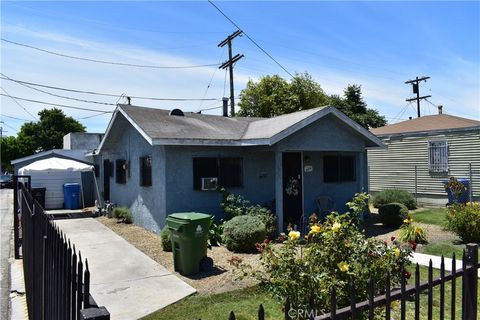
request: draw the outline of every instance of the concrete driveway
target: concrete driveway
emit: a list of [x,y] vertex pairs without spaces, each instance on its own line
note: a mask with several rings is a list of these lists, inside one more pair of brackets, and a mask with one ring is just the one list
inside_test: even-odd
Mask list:
[[75,245],[76,251],[81,250],[82,259],[87,259],[91,276],[91,294],[99,306],[105,306],[111,314],[111,319],[138,319],[194,293],[195,289],[181,280],[105,226],[92,218],[56,220],[57,225]]

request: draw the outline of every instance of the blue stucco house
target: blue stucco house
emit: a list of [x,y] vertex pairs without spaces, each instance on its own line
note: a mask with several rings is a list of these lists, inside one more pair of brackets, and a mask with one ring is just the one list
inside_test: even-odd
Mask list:
[[134,223],[157,233],[163,227],[167,215],[175,212],[196,211],[221,216],[221,193],[215,190],[217,186],[223,186],[231,192],[242,195],[253,203],[263,204],[274,201],[279,227],[318,210],[314,200],[320,195],[326,195],[332,198],[340,212],[346,210],[345,204],[359,190],[367,191],[367,148],[376,148],[384,146],[379,139],[333,107],[327,106],[266,119],[260,118],[230,117],[183,112],[177,109],[172,111],[128,105],[118,105],[98,149],[94,153],[94,160],[100,168],[98,182],[103,199],[131,209]]

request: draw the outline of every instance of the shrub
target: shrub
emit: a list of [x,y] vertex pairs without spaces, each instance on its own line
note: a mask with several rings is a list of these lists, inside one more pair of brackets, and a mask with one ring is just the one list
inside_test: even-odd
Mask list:
[[160,234],[162,247],[163,251],[170,252],[172,251],[171,235],[171,231],[169,230],[167,226],[163,226],[165,227],[162,229]]
[[401,226],[399,234],[399,240],[403,242],[405,242],[426,243],[426,233],[424,229],[414,224],[413,221],[410,216],[408,218],[404,220],[404,224]]
[[397,228],[401,226],[403,222],[408,216],[408,210],[406,206],[400,203],[388,203],[390,204],[382,205],[379,209],[379,217],[384,226]]
[[458,235],[462,240],[467,243],[469,242],[480,243],[480,202],[469,202],[464,205],[460,204],[454,204],[448,208],[447,217],[447,229],[452,231]]
[[380,192],[375,195],[372,202],[375,208],[379,208],[383,205],[391,203],[401,203],[405,205],[409,210],[413,210],[417,208],[416,202],[413,196],[408,191],[399,189],[388,189]]
[[228,250],[236,252],[250,252],[255,250],[255,244],[263,241],[266,237],[265,224],[256,216],[243,215],[235,217],[224,223],[224,227],[223,231],[225,244]]
[[232,263],[238,266],[244,275],[254,277],[270,292],[284,302],[288,297],[293,309],[311,309],[309,298],[314,296],[313,309],[323,312],[327,312],[330,305],[330,289],[336,288],[338,308],[350,305],[350,282],[354,282],[358,301],[366,300],[368,293],[368,281],[371,277],[377,295],[384,289],[386,283],[385,274],[390,271],[392,287],[399,286],[402,267],[410,263],[408,257],[412,250],[411,246],[394,241],[389,244],[374,238],[367,238],[356,226],[349,215],[339,215],[335,213],[328,216],[324,224],[312,224],[307,240],[300,237],[299,231],[290,231],[284,245],[280,246],[267,243],[259,245],[261,249],[261,267],[247,265],[238,258]]
[[223,242],[222,238],[223,232],[223,223],[216,224],[213,220],[210,226],[208,237],[208,247],[210,248],[213,246],[220,246]]
[[129,224],[132,223],[132,216],[129,208],[125,207],[115,207],[113,210],[113,217],[120,220],[125,223]]
[[265,226],[266,230],[267,237],[271,239],[275,236],[276,232],[276,218],[274,214],[268,209],[259,205],[251,205],[250,201],[246,200],[243,196],[233,194],[222,188],[221,191],[223,194],[223,200],[221,206],[229,218],[245,215],[258,216]]

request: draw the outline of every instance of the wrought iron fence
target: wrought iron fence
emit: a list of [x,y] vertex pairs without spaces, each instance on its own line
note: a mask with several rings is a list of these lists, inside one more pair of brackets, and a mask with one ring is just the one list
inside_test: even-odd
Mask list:
[[34,199],[29,189],[21,182],[15,200],[19,202],[19,209],[21,216],[21,243],[27,304],[29,319],[34,320],[38,319],[81,320],[91,319],[104,320],[111,319],[108,311],[103,307],[99,307],[90,294],[90,273],[88,267],[88,261],[83,262],[80,252],[76,252],[75,247],[49,218],[39,203]]
[[[402,320],[409,319],[420,319],[420,308],[426,308],[428,319],[443,319],[447,316],[451,319],[457,319],[457,307],[461,312],[461,320],[477,320],[478,303],[478,244],[468,244],[462,259],[462,266],[457,269],[455,255],[452,259],[451,272],[446,273],[443,255],[441,260],[440,277],[433,279],[432,261],[428,268],[428,281],[421,282],[419,264],[416,265],[414,284],[407,286],[406,272],[402,272],[400,288],[390,288],[390,275],[386,274],[386,286],[380,295],[374,295],[378,291],[373,287],[373,283],[369,281],[368,290],[368,300],[357,302],[354,282],[350,286],[350,305],[339,307],[335,287],[330,294],[330,312],[325,314],[318,314],[315,302],[315,297],[309,297],[309,310],[296,310],[287,299],[283,311],[285,320],[302,319],[329,320],[354,319],[374,319],[375,310],[379,308],[384,309],[384,319],[392,319],[392,301],[399,301],[400,305],[399,314],[393,318]],[[439,314],[434,314],[433,290],[439,286]],[[260,305],[258,311],[258,320],[265,320],[265,311],[263,305]],[[413,301],[413,316],[407,316],[407,301]],[[419,297],[422,292],[427,292],[427,303],[423,306]],[[460,293],[456,291],[456,279],[461,277],[462,289]],[[445,286],[448,282],[451,286],[451,295],[447,297],[445,291]],[[445,309],[448,299],[450,307],[450,315],[446,315]],[[456,304],[457,294],[462,294],[461,305]],[[236,319],[235,312],[231,311],[228,318],[230,320]]]

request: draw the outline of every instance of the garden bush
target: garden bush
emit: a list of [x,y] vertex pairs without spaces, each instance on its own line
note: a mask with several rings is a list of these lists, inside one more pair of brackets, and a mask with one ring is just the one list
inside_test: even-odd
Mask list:
[[161,231],[160,235],[162,247],[163,251],[170,252],[172,251],[171,234],[171,232],[166,225],[164,227]]
[[379,208],[379,217],[384,226],[397,228],[401,226],[404,220],[408,218],[408,208],[404,205],[400,203],[391,203],[383,205]]
[[125,207],[114,207],[112,213],[114,218],[118,219],[125,223],[129,224],[132,223],[132,216],[129,208]]
[[221,205],[222,208],[229,218],[243,215],[258,216],[264,224],[266,228],[266,233],[268,238],[271,239],[275,236],[276,232],[276,218],[274,214],[268,209],[259,205],[251,205],[251,201],[247,200],[242,196],[233,194],[222,188],[221,191],[223,194],[223,199]]
[[258,216],[242,215],[233,218],[230,220],[224,223],[224,227],[223,231],[224,237],[224,242],[228,250],[236,252],[251,252],[255,250],[255,245],[263,241],[266,236],[266,230],[265,225]]
[[409,215],[408,218],[404,220],[404,222],[400,229],[399,234],[399,240],[403,242],[427,243],[426,236],[426,231],[422,228],[413,223],[413,220]]
[[261,266],[252,266],[243,262],[237,257],[230,262],[237,266],[244,276],[253,277],[260,282],[262,286],[283,302],[288,298],[294,309],[310,309],[310,297],[313,297],[314,310],[327,313],[330,305],[330,290],[335,287],[337,296],[338,307],[348,306],[350,302],[350,283],[355,282],[357,301],[367,300],[368,291],[368,280],[372,279],[376,294],[380,294],[385,287],[387,271],[391,276],[391,287],[400,286],[401,269],[410,263],[408,258],[412,251],[411,245],[393,241],[388,243],[372,238],[367,238],[363,232],[359,231],[349,215],[339,215],[333,212],[323,224],[311,224],[307,240],[300,236],[299,231],[290,231],[284,245],[279,246],[266,243],[259,245],[261,252]]
[[480,243],[480,202],[469,202],[464,205],[462,204],[454,204],[448,208],[447,217],[447,229],[452,231],[458,235],[462,240],[467,243],[469,242]]
[[380,192],[376,194],[373,198],[372,203],[375,208],[379,208],[383,205],[391,203],[401,203],[405,205],[409,210],[413,210],[417,208],[416,202],[413,196],[408,191],[399,189],[388,189]]
[[218,224],[213,221],[212,222],[209,229],[208,240],[208,247],[210,248],[213,246],[220,246],[223,242],[222,235],[223,237],[223,224],[222,222]]

